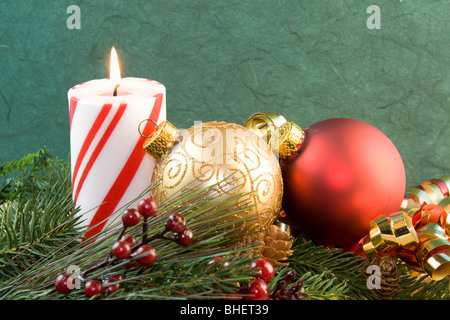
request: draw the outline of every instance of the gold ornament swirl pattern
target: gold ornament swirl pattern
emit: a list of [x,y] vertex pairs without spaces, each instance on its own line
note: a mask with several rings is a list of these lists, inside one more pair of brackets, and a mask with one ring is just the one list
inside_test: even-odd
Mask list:
[[172,189],[177,187],[181,182],[186,174],[189,165],[187,157],[183,153],[177,152],[173,152],[170,157],[166,158],[164,162],[163,168],[164,174],[165,179],[162,180],[164,188]]
[[[254,206],[243,213],[235,215],[232,219],[248,218],[250,220],[242,224],[239,231],[243,233],[267,228],[277,217],[280,210],[283,191],[281,172],[277,159],[268,146],[259,136],[242,126],[230,123],[214,122],[196,124],[190,128],[180,132],[181,141],[174,145],[158,162],[153,173],[152,182],[161,181],[151,192],[156,201],[162,201],[173,195],[187,186],[191,187],[194,180],[202,181],[201,188],[219,183],[217,190],[219,198],[224,200],[228,197],[241,193],[249,194]],[[252,214],[258,218],[251,219]]]

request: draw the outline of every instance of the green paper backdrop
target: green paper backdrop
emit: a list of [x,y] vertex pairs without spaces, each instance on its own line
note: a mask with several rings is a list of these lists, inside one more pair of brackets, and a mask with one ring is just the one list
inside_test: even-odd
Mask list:
[[[53,155],[68,160],[69,146],[69,122],[67,92],[69,88],[79,83],[108,76],[108,60],[111,47],[116,46],[120,58],[123,76],[143,77],[156,80],[166,85],[168,119],[179,128],[188,128],[196,121],[221,120],[243,124],[252,113],[263,111],[278,112],[303,127],[331,117],[349,117],[366,121],[383,131],[396,145],[404,161],[409,187],[430,179],[449,175],[450,97],[450,1],[388,0],[321,0],[256,0],[224,1],[202,0],[73,1],[0,0],[0,138],[0,162],[14,160],[47,145]],[[67,20],[72,16],[66,10],[71,4],[80,7],[80,29],[68,29]],[[366,11],[371,4],[379,7],[379,20],[374,20],[375,11]],[[368,27],[368,22],[381,21],[381,29]]]

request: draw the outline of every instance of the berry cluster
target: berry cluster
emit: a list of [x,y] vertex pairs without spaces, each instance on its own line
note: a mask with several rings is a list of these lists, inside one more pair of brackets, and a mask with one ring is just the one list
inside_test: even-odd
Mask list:
[[268,260],[260,259],[251,263],[250,268],[254,269],[258,272],[253,281],[240,287],[239,292],[244,294],[244,300],[300,300],[305,298],[309,295],[302,291],[303,285],[303,279],[299,279],[296,283],[296,273],[294,269],[287,272],[283,280],[278,283],[271,294],[268,285],[273,280],[275,273],[272,265]]
[[257,273],[254,277],[255,279],[249,283],[248,283],[240,287],[240,293],[244,294],[244,300],[270,300],[270,290],[268,284],[273,280],[275,273],[273,265],[268,261],[264,259],[259,259],[250,263],[250,268],[256,271]]
[[[84,293],[86,297],[90,298],[94,296],[103,294],[104,290],[109,295],[120,289],[122,286],[121,281],[125,280],[124,279],[123,275],[115,275],[108,278],[102,282],[97,279],[91,279],[86,282],[84,286]],[[55,288],[59,293],[64,294],[69,294],[75,287],[75,277],[68,273],[63,273],[58,276],[55,281]]]
[[[291,270],[286,274],[284,279],[278,283],[272,293],[270,291],[269,285],[275,277],[275,271],[273,265],[268,261],[264,259],[259,259],[252,262],[249,267],[250,269],[255,271],[254,278],[252,281],[239,286],[239,289],[234,294],[228,295],[227,300],[298,300],[306,298],[308,295],[302,291],[303,285],[303,279],[301,279],[295,283],[296,274],[295,270]],[[213,266],[217,271],[219,268],[218,264],[222,261],[221,257],[216,257],[208,263],[209,267]],[[228,266],[230,262],[224,262],[220,268],[221,269]]]
[[[183,215],[176,213],[169,215],[163,230],[149,237],[148,234],[148,219],[156,215],[157,211],[157,203],[151,198],[145,198],[139,202],[137,209],[131,208],[126,209],[121,216],[123,227],[117,240],[113,245],[105,261],[94,266],[81,273],[78,280],[83,281],[92,272],[108,265],[121,261],[128,260],[127,268],[142,267],[150,267],[157,261],[157,253],[155,249],[147,243],[157,239],[165,239],[173,241],[182,246],[187,246],[191,244],[193,240],[193,232],[186,225],[186,221]],[[124,275],[115,275],[103,281],[96,279],[89,279],[84,285],[84,292],[86,297],[90,298],[98,295],[102,295],[105,290],[108,295],[120,289],[124,280]],[[68,273],[63,273],[58,276],[55,281],[55,289],[62,294],[68,294],[74,289],[75,278]],[[127,228],[133,227],[140,223],[143,220],[142,229],[142,240],[139,244],[133,235],[126,233]],[[166,234],[172,231],[172,235]]]
[[[270,292],[268,284],[273,280],[275,273],[273,265],[268,261],[264,259],[260,259],[253,261],[248,268],[254,271],[253,280],[242,285],[238,282],[239,289],[234,293],[227,296],[226,300],[268,300],[270,297]],[[209,262],[206,271],[211,271],[215,272],[229,266],[230,265],[229,261],[224,261],[224,257],[216,257]]]

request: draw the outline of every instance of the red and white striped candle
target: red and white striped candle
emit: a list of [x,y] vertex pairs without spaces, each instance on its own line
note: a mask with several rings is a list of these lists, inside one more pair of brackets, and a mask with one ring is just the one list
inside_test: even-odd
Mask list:
[[[147,155],[142,147],[145,138],[139,134],[138,127],[143,120],[150,119],[158,123],[166,119],[165,86],[156,81],[138,78],[121,78],[115,53],[113,48],[111,63],[111,74],[109,79],[94,80],[75,86],[68,91],[70,124],[70,142],[73,200],[76,206],[80,206],[83,223],[86,228],[91,228],[86,234],[87,238],[97,234],[116,218],[121,208],[135,199],[150,185],[155,160]],[[145,121],[140,128],[142,135],[147,136],[156,128],[152,121]]]

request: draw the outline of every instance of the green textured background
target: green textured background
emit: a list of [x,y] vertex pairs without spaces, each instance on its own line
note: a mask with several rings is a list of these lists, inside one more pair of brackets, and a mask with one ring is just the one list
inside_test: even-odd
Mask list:
[[[45,146],[58,157],[68,160],[69,134],[67,90],[74,85],[88,80],[107,77],[109,53],[113,45],[117,48],[121,62],[123,76],[144,77],[160,81],[166,86],[168,119],[180,128],[190,127],[195,120],[207,121],[220,120],[243,124],[251,113],[263,111],[277,111],[303,127],[331,117],[350,117],[368,122],[387,134],[401,153],[406,169],[408,186],[413,186],[429,179],[449,175],[450,53],[450,1],[389,0],[338,0],[308,1],[292,0],[188,1],[184,0],[94,1],[0,0],[0,161],[10,161]],[[369,30],[366,25],[367,7],[374,4],[381,8],[381,30]],[[81,10],[81,30],[69,30],[66,26],[68,5],[78,5]]]

